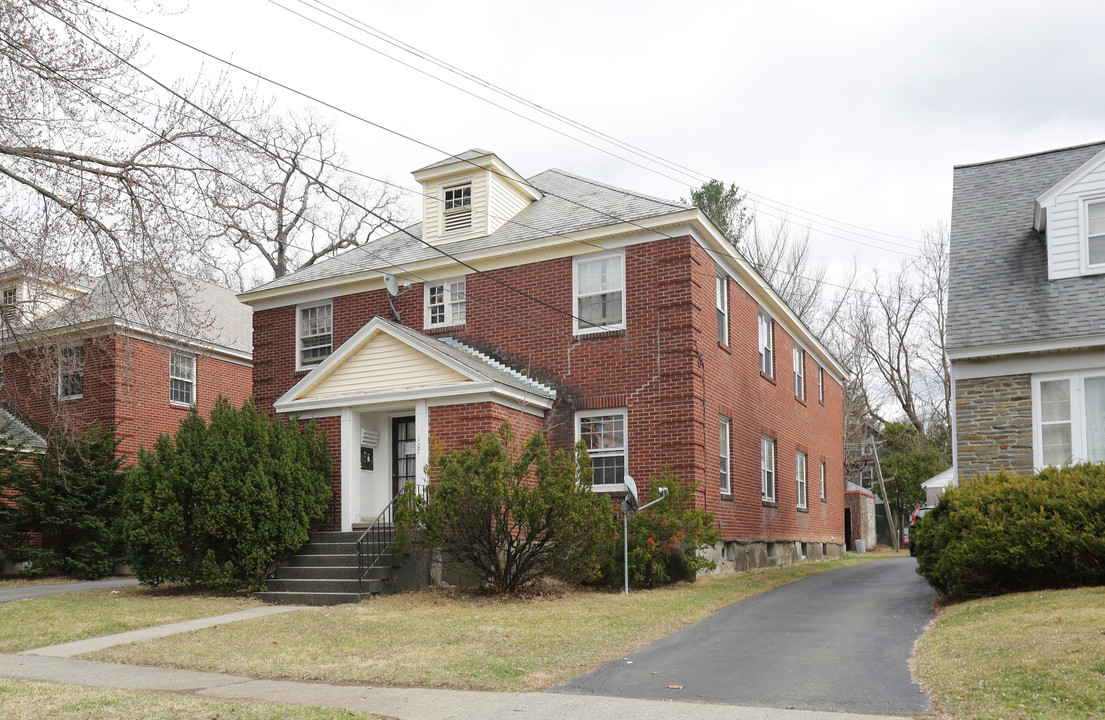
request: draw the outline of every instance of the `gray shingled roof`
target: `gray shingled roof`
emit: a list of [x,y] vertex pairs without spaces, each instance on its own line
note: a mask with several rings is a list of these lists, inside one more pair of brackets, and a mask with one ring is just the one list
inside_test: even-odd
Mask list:
[[44,438],[36,433],[27,425],[21,421],[13,414],[4,409],[0,408],[0,442],[11,448],[37,451],[46,449],[46,442]]
[[1033,228],[1034,200],[1105,148],[1105,142],[954,168],[949,275],[948,350],[962,350],[976,347],[1043,340],[1055,340],[1101,334],[1105,329],[1105,275],[1049,280],[1045,238]]
[[[544,195],[541,199],[531,203],[508,222],[490,235],[449,243],[441,247],[452,255],[512,244],[684,211],[694,206],[637,194],[555,169],[550,169],[527,180]],[[419,223],[323,262],[307,267],[250,291],[255,292],[291,286],[305,282],[375,270],[383,270],[442,256],[440,251],[421,243],[421,227]]]
[[175,273],[169,278],[151,280],[140,274],[117,271],[100,278],[90,292],[60,308],[36,323],[42,329],[50,329],[109,319],[120,320],[164,334],[214,345],[252,354],[252,308],[239,302],[233,290]]

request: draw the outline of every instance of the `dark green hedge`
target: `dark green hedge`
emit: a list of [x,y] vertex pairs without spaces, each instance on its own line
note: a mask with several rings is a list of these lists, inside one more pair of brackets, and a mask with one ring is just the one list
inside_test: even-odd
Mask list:
[[937,591],[967,597],[1050,588],[1105,584],[1105,465],[1084,464],[1060,468],[1050,468],[1030,477],[1013,477],[1003,474],[981,478],[944,493],[938,505],[916,525],[911,536],[917,547],[918,571]]
[[173,438],[161,435],[153,452],[141,450],[138,465],[128,471],[124,493],[125,526],[134,572],[143,583],[156,586],[164,582],[181,582],[222,591],[263,588],[265,577],[285,553],[296,550],[308,540],[309,523],[322,517],[330,496],[330,461],[325,437],[311,424],[306,427],[259,413],[250,402],[235,410],[225,398],[218,398],[209,425],[193,409]]

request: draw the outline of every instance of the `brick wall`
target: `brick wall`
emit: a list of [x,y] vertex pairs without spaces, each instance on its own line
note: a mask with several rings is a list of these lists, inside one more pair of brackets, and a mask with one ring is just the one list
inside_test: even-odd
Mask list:
[[[85,339],[84,393],[80,398],[59,400],[56,356],[53,349],[31,349],[18,353],[8,353],[3,359],[4,380],[0,395],[3,403],[17,409],[33,422],[52,429],[67,427],[79,429],[99,424],[119,424],[119,433],[123,438],[120,448],[132,463],[140,446],[151,448],[159,434],[175,432],[189,408],[171,404],[169,398],[169,367],[170,349],[141,339],[111,334]],[[221,394],[240,406],[251,393],[251,367],[210,356],[198,355],[196,363],[196,403],[201,414],[208,417],[217,396]]]
[[958,380],[956,384],[956,432],[958,471],[966,482],[982,474],[992,474],[1003,470],[1016,474],[1031,474],[1033,470],[1033,454],[1031,376],[1027,374]]
[[[789,336],[775,327],[776,381],[759,374],[757,303],[730,280],[730,344],[718,346],[715,313],[714,261],[694,240],[684,237],[630,246],[626,260],[626,331],[573,337],[573,318],[541,304],[546,303],[567,313],[572,311],[572,258],[563,258],[494,270],[493,277],[541,301],[526,299],[489,277],[467,275],[467,324],[435,333],[453,335],[556,387],[557,401],[542,426],[553,448],[571,448],[575,439],[575,412],[588,409],[627,408],[628,471],[642,485],[668,467],[687,483],[699,483],[698,504],[717,515],[725,538],[830,542],[843,537],[843,468],[841,387],[826,374],[825,404],[817,400],[817,364],[807,355],[807,402],[794,400]],[[267,408],[305,374],[295,372],[295,307],[287,306],[254,312],[254,391],[259,407]],[[431,409],[431,431],[452,444],[469,441],[476,431],[497,428],[501,412],[482,406]],[[334,347],[341,344],[376,315],[391,318],[384,290],[334,298]],[[777,437],[777,504],[764,507],[760,497],[760,432]],[[732,418],[732,499],[720,497],[718,414]],[[422,288],[418,285],[396,300],[405,325],[423,331]],[[795,450],[808,452],[809,512],[796,510]],[[827,503],[819,499],[819,463],[824,459],[828,469]],[[517,413],[518,420],[533,424],[532,417]]]

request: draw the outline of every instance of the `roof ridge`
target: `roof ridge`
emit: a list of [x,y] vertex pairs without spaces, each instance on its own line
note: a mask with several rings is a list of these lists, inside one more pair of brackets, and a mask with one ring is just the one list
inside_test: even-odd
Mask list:
[[1047,155],[1051,154],[1062,153],[1089,147],[1100,146],[1105,147],[1105,140],[1097,141],[1048,150],[1005,157],[991,160],[969,163],[953,165],[953,169],[958,169],[983,166]]
[[563,170],[558,168],[549,168],[525,180],[530,183],[541,175],[548,173],[554,173],[609,190],[622,193],[633,197],[671,206],[680,209],[689,209],[695,206],[634,191]]

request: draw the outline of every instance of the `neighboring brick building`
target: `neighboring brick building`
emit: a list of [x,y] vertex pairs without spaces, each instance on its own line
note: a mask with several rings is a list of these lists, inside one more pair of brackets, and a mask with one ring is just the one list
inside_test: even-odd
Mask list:
[[252,378],[250,309],[240,303],[229,289],[177,275],[164,288],[135,276],[116,272],[99,279],[79,278],[79,282],[48,281],[19,269],[0,274],[0,292],[4,292],[4,327],[0,340],[0,403],[44,431],[118,424],[122,451],[133,462],[140,446],[151,448],[160,433],[173,433],[192,405],[207,415],[220,393],[239,405],[251,394]]
[[1025,475],[1040,467],[1082,461],[1105,462],[1105,142],[956,167],[954,172],[947,354],[953,363],[955,477],[966,480],[1003,470]]
[[840,552],[844,536],[844,471],[842,429],[841,365],[697,208],[631,193],[554,169],[525,180],[493,154],[475,149],[414,172],[424,189],[423,222],[240,295],[254,310],[254,393],[259,407],[316,419],[330,434],[336,466],[331,524],[343,530],[374,520],[403,481],[424,483],[430,435],[456,447],[509,419],[521,435],[541,429],[556,448],[568,448],[581,437],[591,448],[595,490],[621,497],[627,473],[641,486],[668,467],[686,483],[697,485],[696,504],[715,515],[726,543],[719,551],[724,564],[744,566]]

